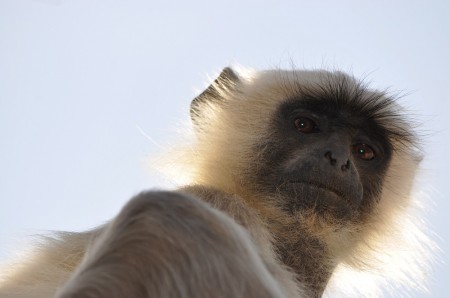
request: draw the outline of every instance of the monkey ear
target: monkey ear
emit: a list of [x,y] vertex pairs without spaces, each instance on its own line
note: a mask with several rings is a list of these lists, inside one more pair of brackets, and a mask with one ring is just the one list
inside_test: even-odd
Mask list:
[[223,91],[231,89],[239,82],[239,76],[229,67],[225,67],[220,74],[208,88],[192,100],[190,107],[190,113],[191,119],[195,125],[199,117],[201,117],[201,107],[205,102],[209,102],[214,101],[214,102],[221,101],[223,98],[221,94]]

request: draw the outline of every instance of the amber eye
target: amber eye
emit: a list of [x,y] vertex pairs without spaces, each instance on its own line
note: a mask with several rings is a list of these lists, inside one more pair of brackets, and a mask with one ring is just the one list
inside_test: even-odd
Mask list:
[[304,117],[300,117],[295,119],[294,123],[297,130],[303,133],[310,133],[316,130],[317,130],[317,126],[315,122],[312,120],[308,118]]
[[363,160],[371,160],[375,157],[375,153],[373,149],[369,146],[368,145],[363,143],[361,143],[353,145],[353,151],[354,155]]

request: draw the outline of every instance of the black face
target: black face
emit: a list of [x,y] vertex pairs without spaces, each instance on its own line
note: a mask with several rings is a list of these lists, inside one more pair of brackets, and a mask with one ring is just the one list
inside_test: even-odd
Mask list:
[[281,105],[271,122],[270,135],[267,142],[258,145],[254,167],[250,170],[259,191],[279,195],[282,199],[279,207],[285,211],[294,214],[303,210],[312,210],[316,213],[330,216],[335,219],[357,220],[371,209],[381,191],[383,178],[390,159],[392,150],[384,131],[376,122],[370,119],[370,115],[364,115],[356,105],[338,103],[331,101],[327,102],[302,98],[290,100]]

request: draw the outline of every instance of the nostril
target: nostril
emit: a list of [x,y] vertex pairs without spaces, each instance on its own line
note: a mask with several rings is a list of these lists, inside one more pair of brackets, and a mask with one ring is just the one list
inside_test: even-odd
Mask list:
[[336,158],[335,160],[332,156],[332,153],[329,151],[327,151],[324,156],[329,160],[331,165],[335,165],[336,163]]
[[350,167],[350,162],[348,159],[347,162],[341,166],[341,170],[344,171],[348,170]]

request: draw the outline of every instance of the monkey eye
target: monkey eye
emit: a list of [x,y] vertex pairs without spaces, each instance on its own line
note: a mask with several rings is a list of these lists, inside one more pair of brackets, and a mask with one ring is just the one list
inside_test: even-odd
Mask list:
[[318,130],[317,126],[315,122],[309,118],[304,117],[300,117],[295,119],[294,124],[298,131],[302,132],[303,133],[310,133],[314,132]]
[[363,143],[359,143],[354,145],[353,146],[353,151],[354,155],[363,160],[371,160],[375,157],[375,153],[373,149],[368,145]]

